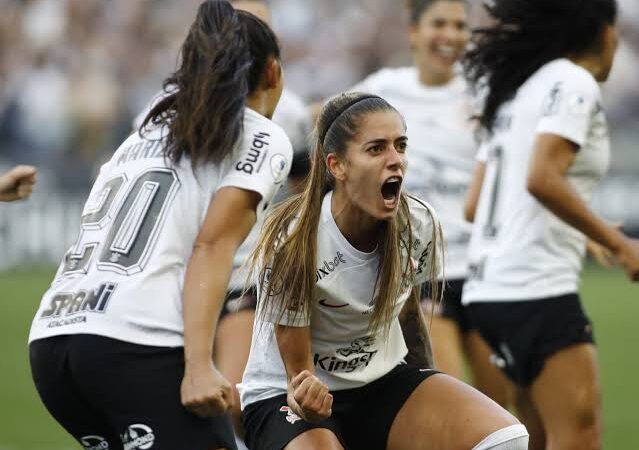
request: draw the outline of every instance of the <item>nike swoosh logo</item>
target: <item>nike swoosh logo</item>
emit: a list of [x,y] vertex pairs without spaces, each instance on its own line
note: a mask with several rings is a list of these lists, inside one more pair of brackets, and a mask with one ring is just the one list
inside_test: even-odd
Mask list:
[[321,299],[319,302],[320,305],[331,308],[341,308],[345,307],[350,305],[348,304],[332,304],[328,303],[326,299]]

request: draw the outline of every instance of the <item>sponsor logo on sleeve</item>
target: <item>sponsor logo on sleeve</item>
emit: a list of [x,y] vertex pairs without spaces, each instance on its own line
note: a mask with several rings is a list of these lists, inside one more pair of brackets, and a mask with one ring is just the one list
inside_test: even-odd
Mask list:
[[144,424],[131,424],[121,436],[124,450],[146,450],[152,448],[155,440],[155,436],[152,428]]
[[543,116],[550,116],[555,115],[559,111],[559,107],[561,103],[562,95],[561,90],[564,82],[556,82],[544,100],[542,112]]
[[286,172],[287,164],[286,159],[283,154],[276,153],[271,157],[270,161],[270,165],[271,173],[276,184],[282,182],[286,178],[287,170]]
[[80,441],[85,450],[109,450],[109,445],[107,441],[103,437],[95,435],[88,435],[80,438]]
[[253,138],[250,149],[244,158],[236,164],[235,168],[237,171],[252,175],[254,172],[259,173],[269,150],[270,143],[266,138],[270,138],[269,134],[264,132],[260,132],[253,135]]
[[378,351],[372,348],[375,343],[375,336],[366,336],[352,341],[349,347],[338,348],[335,355],[329,356],[320,355],[316,353],[314,356],[314,365],[318,368],[327,372],[341,372],[350,373],[368,366]]
[[575,92],[570,95],[567,102],[568,108],[568,112],[574,116],[579,117],[585,116],[589,113],[590,109],[590,103],[587,98],[586,94],[579,92]]

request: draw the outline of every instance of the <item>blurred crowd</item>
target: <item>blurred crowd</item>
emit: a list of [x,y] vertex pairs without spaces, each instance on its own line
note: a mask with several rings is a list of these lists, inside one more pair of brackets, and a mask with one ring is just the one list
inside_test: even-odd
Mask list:
[[[0,0],[0,167],[16,162],[34,164],[40,167],[44,184],[63,191],[84,191],[89,187],[99,164],[107,159],[131,129],[132,119],[160,88],[163,78],[175,68],[180,44],[199,4],[199,0]],[[271,0],[274,28],[283,44],[287,86],[307,100],[315,100],[345,89],[379,67],[410,64],[410,53],[406,38],[406,17],[400,0]],[[639,172],[639,131],[637,125],[639,116],[639,4],[636,0],[620,0],[622,11],[620,22],[623,40],[612,78],[604,88],[615,148],[614,170]],[[479,0],[471,0],[474,24],[482,22],[481,5]]]

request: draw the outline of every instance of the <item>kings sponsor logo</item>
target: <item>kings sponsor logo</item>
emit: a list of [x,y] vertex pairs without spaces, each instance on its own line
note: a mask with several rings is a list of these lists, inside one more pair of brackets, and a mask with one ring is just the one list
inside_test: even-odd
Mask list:
[[54,321],[48,326],[59,326],[82,322],[86,322],[86,316],[78,316],[83,313],[102,313],[106,312],[110,299],[118,286],[114,283],[104,283],[92,290],[81,290],[71,293],[60,293],[53,296],[50,301],[48,308],[43,311],[40,315],[40,319],[66,319],[61,321]]
[[336,350],[335,355],[331,356],[324,356],[316,353],[314,356],[314,366],[327,372],[343,372],[350,373],[362,368],[368,366],[378,351],[370,348],[375,344],[375,339],[372,335],[353,340],[349,347],[340,348]]
[[[250,149],[243,159],[236,164],[235,168],[237,171],[246,173],[251,175],[254,173],[259,173],[261,169],[269,149],[269,142],[266,138],[271,138],[269,134],[264,132],[260,132],[253,135],[253,138]],[[270,170],[274,170],[272,166]]]

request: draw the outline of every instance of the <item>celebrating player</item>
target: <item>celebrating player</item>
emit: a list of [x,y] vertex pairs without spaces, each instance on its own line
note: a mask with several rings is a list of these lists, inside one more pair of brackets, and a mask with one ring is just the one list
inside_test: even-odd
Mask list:
[[248,448],[255,450],[278,449],[487,449],[527,449],[526,429],[494,401],[454,378],[433,371],[427,332],[419,303],[419,287],[425,280],[436,281],[442,244],[440,227],[430,206],[401,192],[406,166],[406,128],[402,116],[382,98],[369,94],[351,93],[332,98],[321,111],[317,123],[310,177],[303,192],[279,205],[263,227],[253,261],[260,274],[258,309],[249,361],[240,388]]
[[601,413],[599,376],[591,323],[582,309],[577,289],[586,236],[610,249],[633,279],[639,279],[639,243],[628,238],[589,210],[587,202],[600,178],[607,170],[609,158],[609,138],[598,82],[607,80],[617,45],[616,0],[497,0],[487,9],[496,22],[480,32],[466,63],[471,80],[486,96],[480,120],[487,137],[479,156],[480,162],[469,198],[467,217],[475,219],[471,243],[472,276],[464,288],[463,301],[469,305],[471,319],[494,350],[506,374],[518,385],[520,416],[531,432],[531,449],[601,449]]
[[476,125],[470,122],[473,114],[468,88],[456,65],[465,50],[469,37],[466,8],[466,2],[462,0],[409,0],[408,4],[411,22],[409,36],[415,65],[411,67],[386,68],[370,75],[352,90],[376,93],[386,99],[397,108],[406,120],[410,151],[408,157],[410,167],[405,182],[407,190],[427,200],[436,210],[445,231],[446,244],[445,275],[447,280],[442,305],[427,301],[425,312],[435,311],[430,329],[436,366],[440,370],[461,380],[464,376],[464,353],[468,358],[474,385],[502,405],[507,405],[509,398],[509,382],[490,361],[490,349],[473,327],[461,302],[462,287],[468,271],[467,255],[471,226],[464,218],[464,201],[471,178],[477,148],[474,133]]
[[181,66],[164,83],[176,87],[150,110],[141,132],[130,136],[101,170],[84,209],[79,239],[66,255],[34,319],[29,340],[33,377],[43,402],[57,421],[86,448],[236,449],[229,417],[222,414],[234,403],[230,385],[211,362],[216,324],[231,273],[234,254],[287,175],[292,157],[291,144],[282,130],[270,120],[282,90],[279,43],[267,24],[249,13],[235,11],[226,0],[209,0],[203,3],[181,49]]

